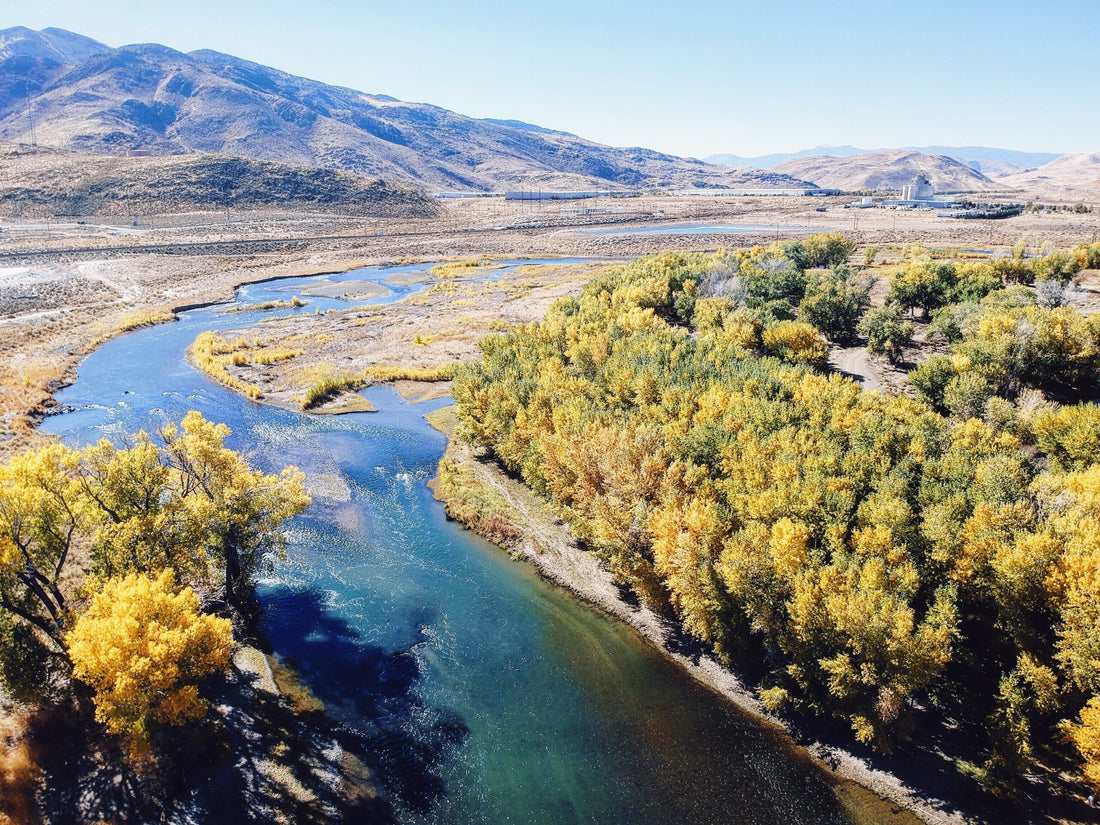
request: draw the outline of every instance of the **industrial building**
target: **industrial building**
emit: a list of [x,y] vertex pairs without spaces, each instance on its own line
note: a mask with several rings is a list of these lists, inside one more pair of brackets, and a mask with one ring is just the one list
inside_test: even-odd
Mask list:
[[928,178],[925,175],[921,174],[915,177],[912,183],[901,188],[900,201],[923,201],[932,200],[934,195],[934,189]]

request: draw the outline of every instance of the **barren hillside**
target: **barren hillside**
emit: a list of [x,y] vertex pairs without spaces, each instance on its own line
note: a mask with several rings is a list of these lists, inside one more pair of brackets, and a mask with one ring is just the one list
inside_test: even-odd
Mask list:
[[665,187],[791,187],[805,184],[771,171],[730,169],[639,148],[610,148],[570,134],[514,121],[474,119],[434,106],[324,84],[206,49],[186,54],[154,43],[99,50],[78,36],[58,31],[0,30],[0,139],[117,155],[139,150],[160,155],[206,152],[342,170],[379,177],[412,181],[432,189],[469,190],[534,189],[623,189]]
[[1038,198],[1078,201],[1095,204],[1100,198],[1100,153],[1082,154],[1065,155],[1036,169],[1001,178],[999,182],[1007,186],[1023,189]]
[[426,217],[438,213],[436,202],[414,186],[330,169],[318,169],[264,161],[208,155],[121,158],[44,148],[35,150],[0,144],[0,215],[7,217],[39,217],[97,215],[134,215],[228,208],[291,208],[379,217]]

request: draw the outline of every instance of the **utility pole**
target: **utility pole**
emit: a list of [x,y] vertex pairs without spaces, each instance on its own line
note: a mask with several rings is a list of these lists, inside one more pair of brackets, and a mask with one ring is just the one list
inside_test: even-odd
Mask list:
[[27,111],[30,123],[31,145],[37,147],[36,126],[31,99],[29,93],[29,89],[25,91],[26,97]]

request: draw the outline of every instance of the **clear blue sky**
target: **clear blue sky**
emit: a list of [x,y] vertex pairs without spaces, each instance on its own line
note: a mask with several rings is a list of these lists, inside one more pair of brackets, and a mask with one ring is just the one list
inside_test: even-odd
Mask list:
[[1094,46],[1100,27],[1100,0],[928,0],[913,2],[854,0],[758,0],[754,2],[563,0],[552,2],[433,0],[314,0],[310,2],[287,0],[44,0],[37,2],[0,1],[0,26],[60,27],[115,45],[155,41],[184,51],[211,48],[326,82],[438,105],[472,116],[520,119],[617,146],[642,146],[697,158],[720,152],[747,155],[845,143],[867,148],[913,145],[979,145],[1050,152],[1100,152],[1100,68]]

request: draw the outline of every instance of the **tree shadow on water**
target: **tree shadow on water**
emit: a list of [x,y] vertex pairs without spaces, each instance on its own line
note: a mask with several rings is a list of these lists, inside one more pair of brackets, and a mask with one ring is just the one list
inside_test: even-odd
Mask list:
[[412,646],[394,651],[364,643],[351,625],[325,608],[321,592],[284,590],[271,595],[276,606],[264,610],[263,629],[275,653],[296,671],[302,682],[324,705],[325,716],[332,721],[332,735],[346,751],[354,755],[370,769],[386,797],[400,807],[427,814],[436,800],[444,796],[447,788],[438,773],[439,764],[465,740],[469,732],[465,722],[451,710],[429,707],[416,690],[422,674]]

